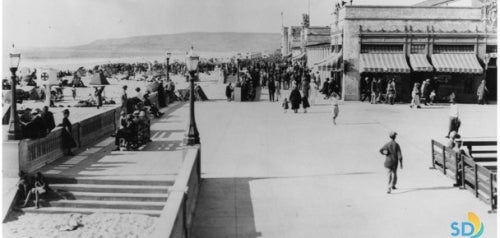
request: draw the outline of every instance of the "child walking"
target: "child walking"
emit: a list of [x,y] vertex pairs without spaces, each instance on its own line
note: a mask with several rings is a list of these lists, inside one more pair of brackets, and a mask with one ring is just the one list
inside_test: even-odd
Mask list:
[[73,100],[76,100],[76,87],[74,83],[72,88],[72,90],[71,88]]
[[333,124],[336,125],[336,118],[338,117],[339,111],[339,106],[338,108],[339,100],[339,95],[337,93],[333,92],[332,101],[333,111],[332,109],[333,117]]
[[288,112],[287,111],[288,108],[289,110],[289,103],[287,99],[288,98],[284,98],[284,100],[282,106],[284,110],[284,113]]

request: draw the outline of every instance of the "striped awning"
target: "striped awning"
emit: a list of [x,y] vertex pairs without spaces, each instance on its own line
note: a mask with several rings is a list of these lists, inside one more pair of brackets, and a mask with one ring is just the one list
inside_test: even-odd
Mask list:
[[433,71],[433,67],[432,66],[428,61],[425,54],[411,54],[410,57],[410,64],[413,71],[426,72],[431,72]]
[[342,53],[341,52],[335,53],[334,53],[314,64],[320,69],[325,70],[323,71],[335,69],[340,67],[340,60],[342,56]]
[[449,54],[433,54],[431,57],[432,63],[435,68],[437,72],[460,73],[474,73],[481,74],[483,71],[483,69],[479,63],[477,58],[475,54],[465,54],[451,53]]
[[360,72],[381,73],[410,73],[410,69],[406,61],[404,54],[361,54],[360,61]]

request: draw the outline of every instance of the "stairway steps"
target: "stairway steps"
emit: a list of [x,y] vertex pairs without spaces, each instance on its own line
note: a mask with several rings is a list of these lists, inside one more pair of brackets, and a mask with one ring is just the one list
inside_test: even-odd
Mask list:
[[112,179],[98,179],[83,177],[68,178],[66,177],[48,177],[47,180],[49,184],[96,184],[119,185],[136,185],[159,186],[171,186],[174,184],[175,176],[172,176],[171,180],[134,180]]
[[114,209],[92,208],[88,208],[66,207],[42,207],[38,209],[31,207],[20,209],[24,212],[29,213],[46,213],[55,214],[74,213],[91,214],[100,212],[101,213],[110,213],[133,214],[140,214],[158,217],[161,215],[162,210],[150,210],[128,209]]
[[141,185],[120,185],[98,184],[51,184],[50,186],[54,191],[61,192],[90,192],[113,193],[168,193],[169,186],[153,186],[147,185],[149,186]]
[[56,201],[49,201],[41,205],[48,204],[49,207],[63,207],[84,208],[111,209],[144,210],[157,210],[161,211],[166,203],[164,202],[149,202],[127,201],[122,201],[118,202],[114,201],[96,200],[60,200]]
[[62,199],[71,200],[98,200],[117,201],[115,202],[124,201],[141,201],[162,202],[166,202],[169,194],[161,193],[149,193],[145,194],[139,193],[106,193],[84,192],[80,192],[74,191],[76,192],[62,192],[58,194],[64,198]]

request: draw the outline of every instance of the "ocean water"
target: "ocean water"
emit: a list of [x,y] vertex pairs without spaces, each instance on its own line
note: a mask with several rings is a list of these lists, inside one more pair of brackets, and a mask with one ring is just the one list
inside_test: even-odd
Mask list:
[[[67,70],[74,71],[80,67],[91,68],[97,65],[112,63],[127,63],[150,62],[158,61],[159,62],[166,62],[165,56],[157,55],[159,56],[146,56],[107,58],[35,58],[22,58],[19,67],[20,71],[27,68],[31,69],[38,68],[53,68],[59,70]],[[210,58],[227,59],[235,55],[236,52],[205,52],[196,52],[200,57],[208,59]],[[8,60],[4,57],[2,65],[3,65],[2,77],[7,78],[10,74],[8,70]],[[173,54],[171,57],[170,62],[179,61],[185,61],[185,55],[181,54]]]

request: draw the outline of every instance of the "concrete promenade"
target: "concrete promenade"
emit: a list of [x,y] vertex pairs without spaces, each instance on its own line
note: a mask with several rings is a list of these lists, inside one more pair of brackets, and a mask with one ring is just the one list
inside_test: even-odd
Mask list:
[[[453,181],[436,170],[428,170],[431,163],[431,138],[443,138],[447,132],[449,107],[445,104],[422,109],[411,109],[406,105],[373,105],[357,102],[343,102],[340,106],[340,114],[336,126],[332,124],[330,102],[322,100],[305,113],[282,112],[281,101],[272,103],[264,100],[267,95],[263,94],[261,102],[227,102],[223,100],[212,102],[197,103],[196,115],[202,143],[202,184],[199,201],[195,215],[193,233],[195,238],[257,237],[451,237],[450,223],[467,221],[467,212],[471,211],[479,216],[485,228],[483,237],[495,237],[497,230],[496,214],[488,214],[489,207],[467,191],[452,187]],[[460,131],[463,137],[496,137],[496,106],[459,105],[462,127]],[[386,172],[383,166],[384,157],[377,151],[388,139],[388,133],[391,129],[399,133],[397,140],[401,144],[404,160],[404,169],[399,171],[398,189],[386,195]]]

